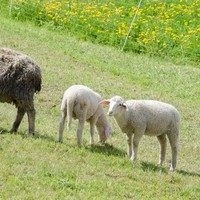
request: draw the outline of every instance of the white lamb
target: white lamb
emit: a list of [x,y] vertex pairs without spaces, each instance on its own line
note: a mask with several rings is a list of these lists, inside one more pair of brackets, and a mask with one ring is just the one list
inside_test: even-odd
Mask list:
[[102,106],[98,103],[102,100],[100,95],[89,88],[85,86],[81,85],[73,85],[65,91],[62,101],[61,106],[61,117],[59,125],[59,142],[63,142],[63,138],[64,124],[67,116],[67,126],[68,130],[69,130],[71,126],[72,118],[77,119],[78,119],[78,125],[76,133],[77,137],[77,144],[80,145],[82,144],[82,134],[84,126],[85,121],[88,121],[90,124],[90,133],[91,135],[90,140],[90,144],[94,144],[94,136],[95,126],[96,126],[99,136],[99,141],[104,143],[109,136],[111,131],[111,129],[107,119]]
[[158,101],[148,100],[131,100],[125,101],[122,97],[118,96],[114,96],[109,100],[104,100],[99,103],[102,104],[109,105],[108,115],[114,117],[123,133],[126,133],[128,146],[127,152],[131,160],[136,160],[139,142],[143,135],[153,136],[157,136],[161,148],[160,155],[159,164],[162,165],[165,159],[166,149],[166,135],[167,135],[171,146],[172,158],[170,170],[174,171],[176,167],[176,163],[178,150],[179,130],[179,125],[180,119],[179,114],[175,107],[171,105]]

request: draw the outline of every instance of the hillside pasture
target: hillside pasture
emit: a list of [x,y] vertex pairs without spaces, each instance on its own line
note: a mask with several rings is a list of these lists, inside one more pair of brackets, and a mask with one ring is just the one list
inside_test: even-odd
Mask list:
[[[41,92],[35,96],[36,118],[36,136],[27,137],[27,118],[23,120],[18,132],[12,135],[8,132],[16,112],[13,105],[0,103],[0,191],[0,199],[103,199],[161,199],[166,200],[178,199],[185,200],[192,199],[196,200],[200,198],[200,139],[199,135],[200,113],[200,100],[199,85],[200,69],[187,65],[175,65],[157,58],[151,58],[147,56],[121,52],[114,48],[80,41],[64,32],[51,31],[43,27],[38,27],[28,22],[17,22],[2,16],[0,20],[1,27],[0,34],[0,46],[9,47],[24,52],[38,62],[42,66],[43,82]],[[73,122],[72,130],[64,133],[64,143],[57,143],[58,125],[60,114],[60,105],[63,93],[72,84],[85,84],[101,94],[103,98],[109,98],[115,95],[120,95],[127,99],[156,99],[172,104],[178,109],[181,115],[180,140],[180,149],[177,166],[177,171],[173,173],[169,172],[169,167],[171,156],[170,148],[168,143],[166,162],[161,168],[158,164],[159,146],[157,139],[153,137],[143,137],[138,151],[138,161],[132,162],[126,157],[126,137],[121,132],[113,118],[109,118],[112,128],[112,134],[105,145],[97,144],[89,146],[89,124],[85,125],[82,148],[77,147],[75,137],[76,121]],[[97,133],[94,140],[97,141]]]

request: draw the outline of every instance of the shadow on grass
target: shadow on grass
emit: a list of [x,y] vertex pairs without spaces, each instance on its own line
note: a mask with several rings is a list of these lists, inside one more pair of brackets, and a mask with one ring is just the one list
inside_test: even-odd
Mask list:
[[[37,138],[42,139],[43,139],[54,142],[57,142],[56,138],[47,134],[41,133],[36,132],[33,136],[35,139],[39,139]],[[29,137],[27,134],[25,135],[28,137]]]
[[109,156],[111,155],[115,156],[124,157],[126,154],[127,153],[115,147],[114,146],[107,143],[104,144],[99,144],[91,146],[87,146],[85,147],[86,149],[87,150],[94,153],[102,153]]
[[165,168],[161,166],[147,162],[141,162],[141,164],[143,171],[150,171],[157,172],[166,173],[167,174],[168,173],[168,169]]
[[8,133],[9,133],[9,131],[0,127],[0,135],[3,134],[1,135]]
[[35,139],[44,139],[50,141],[56,142],[56,139],[52,136],[45,134],[37,132],[33,135],[26,134],[28,133],[26,132],[18,131],[14,133],[11,133],[7,130],[0,127],[0,135],[3,134],[10,134],[19,135],[23,138],[27,138],[31,137]]
[[[157,165],[147,162],[141,162],[142,167],[143,171],[148,171],[159,172],[164,173],[166,174],[170,172],[169,169],[165,168],[161,166]],[[180,175],[187,176],[200,177],[200,174],[195,172],[190,172],[183,170],[176,170],[175,173],[182,174]]]
[[200,174],[195,172],[190,172],[183,170],[177,170],[177,174],[178,173],[184,176],[189,176],[200,177]]

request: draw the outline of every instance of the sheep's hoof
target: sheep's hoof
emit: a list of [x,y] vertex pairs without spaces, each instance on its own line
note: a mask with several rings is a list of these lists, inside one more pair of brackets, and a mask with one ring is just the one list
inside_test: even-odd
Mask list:
[[170,167],[170,171],[169,169],[170,172],[175,172],[177,170],[174,168]]
[[162,166],[163,164],[163,160],[162,162],[160,161],[159,160],[158,165]]
[[107,143],[104,141],[98,141],[99,144],[105,145]]
[[92,146],[94,146],[94,140],[90,140],[89,144]]
[[36,134],[34,132],[30,132],[29,131],[28,136],[32,136]]
[[80,148],[82,145],[82,143],[79,143],[78,141],[77,146]]
[[61,143],[63,143],[63,139],[62,138],[58,138],[58,142]]
[[18,130],[16,130],[12,128],[9,132],[11,133],[11,134],[16,132]]
[[135,161],[137,159],[135,157],[131,156],[130,159],[131,161]]

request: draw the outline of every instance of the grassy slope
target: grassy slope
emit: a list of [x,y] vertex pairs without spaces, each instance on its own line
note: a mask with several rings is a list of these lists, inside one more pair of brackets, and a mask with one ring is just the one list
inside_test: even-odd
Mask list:
[[[24,52],[41,64],[43,75],[43,89],[35,98],[37,112],[36,127],[38,134],[33,137],[27,137],[25,133],[27,129],[27,119],[24,119],[17,134],[9,134],[8,132],[15,114],[15,109],[12,105],[0,104],[0,127],[3,128],[0,133],[0,191],[0,199],[124,199],[199,199],[200,195],[200,157],[199,153],[200,149],[199,127],[200,121],[200,104],[199,83],[200,69],[190,66],[178,66],[155,59],[123,53],[111,48],[80,42],[62,33],[50,32],[43,28],[34,27],[30,24],[24,24],[12,21],[2,17],[0,21],[1,26],[0,33],[0,46],[9,46]],[[92,147],[88,146],[89,136],[88,131],[90,127],[86,124],[83,144],[83,148],[77,148],[75,140],[75,134],[76,122],[73,123],[73,128],[69,134],[65,133],[64,144],[56,143],[60,101],[65,89],[75,83],[85,84],[102,94],[104,99],[120,93],[124,98],[149,99],[157,99],[174,104],[180,112],[182,117],[181,127],[180,152],[178,159],[178,170],[174,173],[168,173],[170,154],[170,149],[168,144],[167,161],[164,167],[157,166],[158,154],[159,147],[156,138],[144,137],[140,145],[138,161],[132,164],[126,157],[126,139],[112,118],[110,120],[113,130],[112,136],[106,146],[96,145]]]

